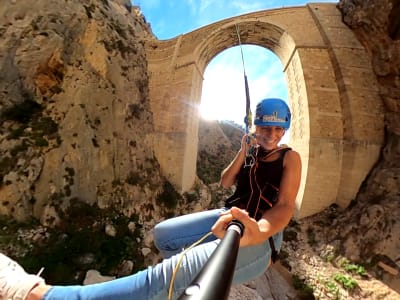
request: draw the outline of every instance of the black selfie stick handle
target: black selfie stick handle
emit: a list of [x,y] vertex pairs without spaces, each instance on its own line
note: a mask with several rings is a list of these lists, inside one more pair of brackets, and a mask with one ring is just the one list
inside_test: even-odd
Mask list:
[[244,230],[243,224],[236,220],[233,220],[228,226],[224,237],[211,256],[199,273],[178,299],[179,300],[223,300],[228,298],[235,268],[237,255],[238,254],[240,239],[243,234]]

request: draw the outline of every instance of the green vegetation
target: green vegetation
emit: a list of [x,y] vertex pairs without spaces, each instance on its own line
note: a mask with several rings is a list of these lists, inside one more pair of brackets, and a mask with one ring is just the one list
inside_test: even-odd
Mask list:
[[5,156],[1,158],[0,159],[0,186],[3,184],[4,176],[10,172],[15,166],[17,162],[17,159],[15,155],[11,156]]
[[308,229],[307,227],[307,233],[308,243],[311,247],[312,246],[316,245],[317,241],[316,240],[316,236],[313,228],[309,227]]
[[357,281],[351,275],[363,276],[367,276],[367,273],[364,267],[350,262],[347,258],[342,258],[338,259],[334,257],[334,253],[330,253],[324,258],[329,262],[333,262],[337,261],[337,265],[349,274],[338,273],[334,274],[331,278],[327,279],[323,279],[319,278],[320,285],[319,286],[329,295],[329,299],[341,299],[340,290],[341,288],[345,290],[350,293],[354,292],[357,289],[358,285]]
[[115,188],[123,184],[121,182],[119,179],[114,179],[111,183],[112,187]]
[[313,287],[306,283],[305,280],[296,275],[294,275],[292,279],[293,279],[293,284],[294,288],[300,292],[300,299],[315,299],[314,295],[313,294],[314,290]]
[[219,181],[221,172],[226,166],[229,163],[220,155],[213,155],[204,150],[200,150],[198,155],[197,164],[197,174],[202,181],[206,184],[214,183]]
[[347,275],[339,274],[335,274],[334,276],[334,280],[339,283],[340,283],[343,288],[347,290],[354,290],[358,285],[356,280],[355,280],[351,277]]
[[71,187],[74,183],[74,179],[75,171],[73,168],[69,167],[65,167],[65,170],[66,174],[62,177],[64,178],[66,183],[64,187],[65,196],[69,197],[70,195],[71,197]]
[[324,283],[325,288],[329,295],[330,294],[335,299],[339,299],[339,288],[335,282],[331,280],[329,280],[325,282]]
[[25,152],[28,148],[28,144],[26,139],[24,139],[21,144],[14,146],[10,151],[10,153],[12,157],[16,157],[20,152]]
[[25,128],[25,126],[20,126],[22,127],[19,127],[15,129],[11,129],[11,130],[8,136],[7,137],[8,140],[14,139],[18,139],[19,137],[23,136]]
[[347,272],[353,274],[355,274],[361,276],[367,276],[367,273],[365,267],[363,266],[352,263],[348,260],[348,259],[344,258],[339,262],[341,267]]
[[3,116],[4,120],[10,120],[25,124],[29,123],[35,115],[43,110],[42,106],[33,100],[33,95],[29,94],[30,93],[25,93],[26,100],[19,104],[17,104],[9,108],[4,111]]
[[176,191],[174,187],[170,182],[166,180],[164,183],[162,192],[158,195],[156,199],[156,203],[161,206],[164,206],[169,209],[175,209],[177,205],[180,200],[182,200],[182,196]]
[[195,201],[199,199],[199,195],[195,193],[190,193],[186,192],[185,194],[184,192],[184,198],[185,198],[187,203],[195,202]]
[[130,184],[131,185],[139,185],[144,183],[141,175],[137,172],[130,171],[126,179],[126,183]]
[[[142,269],[144,265],[144,259],[141,253],[139,242],[142,238],[141,233],[141,226],[138,222],[138,216],[127,217],[119,213],[112,208],[106,209],[101,209],[94,205],[90,205],[74,198],[70,206],[65,213],[60,225],[56,228],[46,228],[45,234],[40,234],[41,238],[30,240],[26,238],[17,238],[19,234],[23,234],[24,230],[28,232],[32,231],[43,232],[43,228],[34,219],[22,224],[8,217],[0,216],[0,248],[8,249],[12,244],[12,249],[20,249],[13,252],[23,254],[18,260],[28,272],[35,273],[42,267],[46,268],[43,275],[48,283],[55,284],[80,284],[83,280],[87,269],[96,269],[105,274],[114,274],[116,267],[124,260],[134,261],[135,271]],[[105,232],[105,224],[112,224],[117,232],[116,237],[108,236]],[[129,222],[136,223],[135,229],[132,233],[128,227]]]
[[7,136],[7,140],[17,140],[18,142],[14,147],[9,150],[9,157],[6,153],[0,160],[0,185],[2,185],[4,176],[16,168],[16,161],[28,151],[29,147],[45,147],[49,146],[49,140],[54,139],[57,141],[57,145],[61,144],[61,139],[58,133],[58,124],[51,118],[42,114],[43,108],[40,104],[35,101],[32,93],[26,91],[22,93],[25,100],[6,109],[2,115],[2,120],[15,122],[15,124],[10,130]]
[[201,198],[200,187],[197,183],[192,190],[191,192],[185,192],[183,196],[186,201],[186,203],[191,203],[195,202]]
[[140,117],[144,110],[143,107],[138,104],[130,104],[129,107],[130,114],[137,119],[140,119]]
[[32,129],[35,133],[37,135],[46,136],[50,136],[58,132],[58,124],[54,122],[52,118],[45,116],[43,116],[39,118],[32,121]]

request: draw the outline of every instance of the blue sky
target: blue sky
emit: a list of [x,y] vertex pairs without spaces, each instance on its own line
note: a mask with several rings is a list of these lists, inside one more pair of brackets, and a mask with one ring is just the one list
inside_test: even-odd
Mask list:
[[[181,34],[187,33],[201,27],[217,21],[247,13],[261,10],[297,6],[302,6],[309,2],[339,2],[334,0],[305,1],[297,0],[257,0],[253,1],[243,0],[133,0],[132,3],[139,6],[156,37],[161,40],[173,38]],[[226,50],[218,55],[210,62],[205,71],[204,76],[201,104],[199,108],[202,116],[207,119],[232,120],[242,126],[245,113],[245,92],[243,76],[243,68],[240,47],[236,46]],[[253,114],[255,102],[267,97],[279,97],[287,100],[287,90],[281,62],[271,51],[258,46],[242,45],[246,73],[248,80]]]

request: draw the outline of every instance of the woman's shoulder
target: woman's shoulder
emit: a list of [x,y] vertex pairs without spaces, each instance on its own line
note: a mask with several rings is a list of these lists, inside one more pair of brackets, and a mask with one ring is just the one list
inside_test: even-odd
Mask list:
[[280,144],[278,149],[283,150],[286,152],[297,153],[298,153],[297,151],[288,145],[286,144]]
[[284,163],[301,163],[301,158],[299,153],[295,150],[290,147],[286,146],[285,149],[286,150],[285,152]]

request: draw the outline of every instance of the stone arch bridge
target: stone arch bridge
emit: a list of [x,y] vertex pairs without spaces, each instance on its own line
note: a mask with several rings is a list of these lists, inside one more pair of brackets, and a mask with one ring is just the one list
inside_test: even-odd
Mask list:
[[220,52],[238,44],[236,29],[238,24],[242,43],[262,46],[274,52],[282,62],[287,82],[289,99],[293,120],[290,132],[290,145],[300,153],[303,164],[301,188],[296,203],[296,217],[300,218],[318,212],[335,202],[343,208],[355,197],[363,181],[379,157],[384,137],[384,122],[383,105],[379,96],[377,83],[366,51],[349,28],[342,22],[341,15],[335,4],[315,3],[304,6],[260,11],[223,20],[169,40],[150,39],[146,41],[146,51],[148,62],[151,108],[153,113],[155,130],[154,139],[154,149],[162,171],[182,192],[191,188],[195,181],[198,143],[199,106],[201,98],[203,73],[208,63]]

